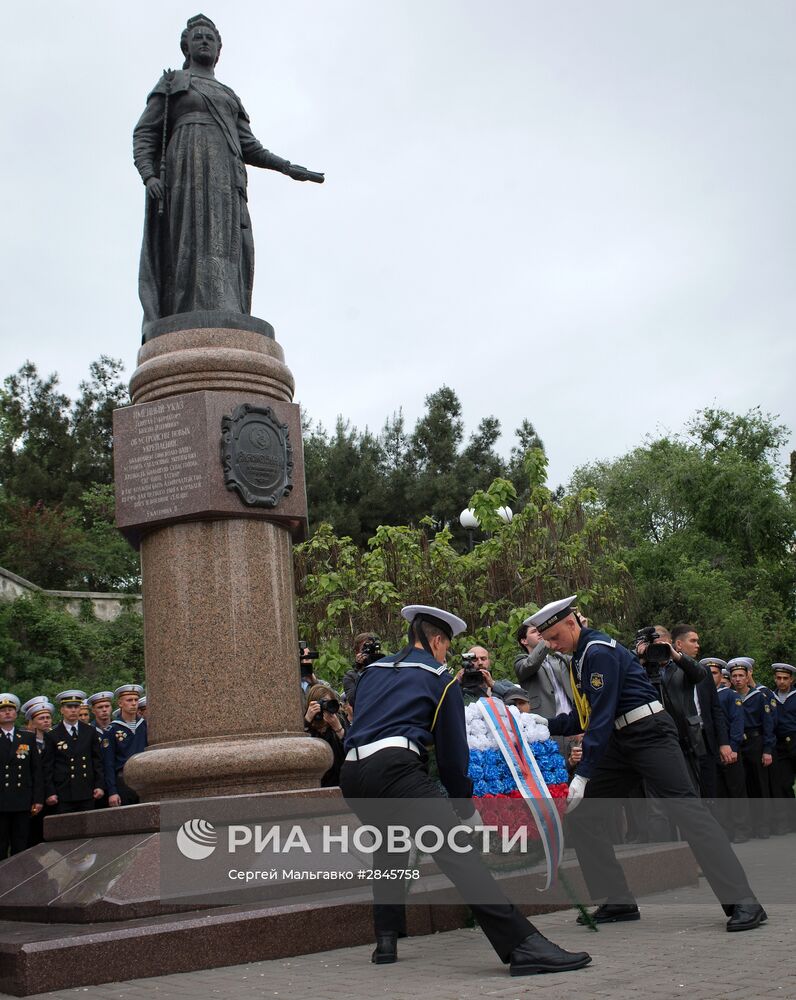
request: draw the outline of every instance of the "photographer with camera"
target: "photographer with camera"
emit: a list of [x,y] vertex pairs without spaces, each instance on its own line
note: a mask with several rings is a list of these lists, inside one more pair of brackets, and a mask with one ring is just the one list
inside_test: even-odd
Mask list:
[[484,647],[474,646],[468,652],[461,654],[462,666],[455,678],[461,685],[465,706],[481,698],[489,696],[495,683],[491,673],[491,658],[489,653]]
[[353,644],[354,664],[344,675],[342,679],[343,690],[348,703],[353,711],[355,705],[355,690],[362,672],[366,667],[382,658],[382,652],[380,639],[374,632],[360,633],[355,638]]
[[345,757],[343,745],[348,728],[348,720],[343,712],[336,692],[327,685],[318,683],[313,685],[307,693],[307,705],[304,721],[304,728],[307,735],[325,740],[331,748],[333,755],[333,764],[321,779],[321,787],[339,786],[339,775]]
[[[688,654],[672,645],[672,635],[662,626],[647,626],[636,633],[635,651],[666,712],[671,716],[677,728],[680,745],[693,778],[695,791],[700,792],[700,758],[706,754],[696,686],[707,677],[707,670]],[[686,634],[696,635],[696,631],[691,625],[677,625],[674,631],[680,636]],[[696,653],[700,649],[696,638]]]
[[305,639],[299,639],[299,653],[300,681],[302,693],[306,694],[311,686],[318,684],[325,684],[328,682],[316,677],[314,671],[314,665],[313,661],[319,659],[319,653],[311,647]]

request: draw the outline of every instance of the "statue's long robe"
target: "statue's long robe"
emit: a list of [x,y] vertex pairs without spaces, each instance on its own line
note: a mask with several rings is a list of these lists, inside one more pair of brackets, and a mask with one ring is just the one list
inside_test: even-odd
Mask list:
[[[174,76],[169,96],[166,160],[166,197],[162,215],[156,200],[147,198],[145,225],[139,272],[139,293],[144,311],[144,322],[180,313],[206,309],[250,314],[254,271],[254,247],[247,204],[245,163],[282,171],[288,163],[262,147],[251,131],[247,115],[237,95],[222,83],[180,70]],[[166,84],[165,75],[148,96],[146,107],[134,131],[134,162],[144,182],[160,175]]]

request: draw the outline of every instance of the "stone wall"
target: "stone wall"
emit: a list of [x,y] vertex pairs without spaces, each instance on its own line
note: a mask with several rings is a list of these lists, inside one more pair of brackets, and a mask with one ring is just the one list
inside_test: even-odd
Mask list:
[[143,611],[141,595],[135,594],[59,591],[45,590],[7,570],[0,567],[0,601],[13,601],[21,597],[36,593],[50,599],[72,615],[78,616],[85,601],[91,603],[95,617],[103,622],[115,619],[126,608],[130,608],[139,614]]

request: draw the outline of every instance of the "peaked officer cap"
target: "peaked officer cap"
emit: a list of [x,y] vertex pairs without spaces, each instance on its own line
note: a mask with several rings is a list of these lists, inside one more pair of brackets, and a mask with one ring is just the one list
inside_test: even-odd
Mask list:
[[17,696],[11,693],[0,693],[0,708],[5,707],[13,707],[18,711],[20,707],[20,702]]
[[86,697],[85,692],[75,689],[69,689],[57,694],[55,700],[58,705],[80,705],[85,701]]

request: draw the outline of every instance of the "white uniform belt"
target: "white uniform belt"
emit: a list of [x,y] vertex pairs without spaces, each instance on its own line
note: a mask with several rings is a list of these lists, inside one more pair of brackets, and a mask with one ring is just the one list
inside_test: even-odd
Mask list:
[[640,706],[616,718],[614,723],[615,729],[620,730],[627,726],[644,718],[658,713],[664,711],[664,706],[656,700]]
[[417,745],[406,737],[401,737],[397,736],[382,739],[359,747],[353,748],[346,754],[346,761],[351,761],[365,758],[383,749],[394,748],[408,749],[416,754],[420,755],[421,751]]

